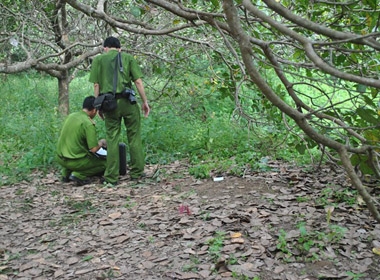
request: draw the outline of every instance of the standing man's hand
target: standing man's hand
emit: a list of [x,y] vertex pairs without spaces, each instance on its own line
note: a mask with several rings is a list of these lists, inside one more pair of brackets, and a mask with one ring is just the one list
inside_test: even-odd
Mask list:
[[139,94],[141,98],[143,103],[142,104],[142,110],[144,114],[145,117],[148,117],[150,110],[145,92],[144,86],[141,78],[138,79],[134,81],[134,82]]
[[142,110],[143,112],[145,117],[148,117],[150,110],[150,106],[149,108],[148,102],[143,102],[142,106]]
[[[100,87],[98,83],[94,83],[94,95],[96,99],[99,95],[100,91]],[[102,111],[101,113],[101,110],[98,110],[98,114],[101,119],[104,120],[104,116]]]

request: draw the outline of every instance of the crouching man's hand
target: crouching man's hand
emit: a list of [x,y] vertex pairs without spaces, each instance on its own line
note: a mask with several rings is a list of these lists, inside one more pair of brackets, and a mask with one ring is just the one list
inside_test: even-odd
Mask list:
[[98,145],[101,147],[106,148],[107,146],[106,140],[105,139],[101,139],[98,141]]

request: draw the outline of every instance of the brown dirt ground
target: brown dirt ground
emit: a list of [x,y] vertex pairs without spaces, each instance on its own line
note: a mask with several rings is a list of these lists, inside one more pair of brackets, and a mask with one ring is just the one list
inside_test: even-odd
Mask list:
[[[380,246],[380,226],[370,216],[360,198],[347,191],[351,187],[343,173],[328,166],[312,171],[306,171],[278,162],[270,162],[271,172],[251,172],[242,177],[224,175],[222,181],[215,182],[211,179],[198,180],[189,175],[185,163],[177,162],[167,166],[147,166],[147,178],[139,182],[130,182],[127,176],[122,177],[119,185],[113,188],[106,188],[94,180],[91,184],[79,187],[61,183],[55,174],[35,175],[32,181],[1,187],[0,208],[0,279],[206,279],[253,279],[257,280],[274,279],[380,279],[380,257],[371,250]],[[327,217],[325,206],[334,205],[331,218]],[[369,190],[375,197],[379,197],[379,188]]]

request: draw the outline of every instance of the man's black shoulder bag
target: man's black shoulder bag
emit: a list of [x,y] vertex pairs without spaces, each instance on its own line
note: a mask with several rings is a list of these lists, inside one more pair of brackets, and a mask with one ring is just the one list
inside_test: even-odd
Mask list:
[[121,60],[121,53],[119,52],[116,58],[113,81],[113,92],[111,93],[105,93],[101,94],[95,99],[94,103],[94,107],[100,111],[103,112],[110,112],[114,111],[117,107],[117,101],[115,97],[116,89],[117,85],[118,73],[117,73],[119,65],[119,60]]

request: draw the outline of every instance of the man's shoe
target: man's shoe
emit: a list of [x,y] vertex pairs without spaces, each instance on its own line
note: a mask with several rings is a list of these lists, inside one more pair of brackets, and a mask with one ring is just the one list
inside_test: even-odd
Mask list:
[[63,183],[69,183],[70,182],[70,178],[67,176],[62,176],[61,181]]
[[75,182],[77,186],[82,186],[90,183],[90,180],[83,179],[83,180],[76,177],[77,176],[71,175],[70,175],[69,179],[74,182]]

